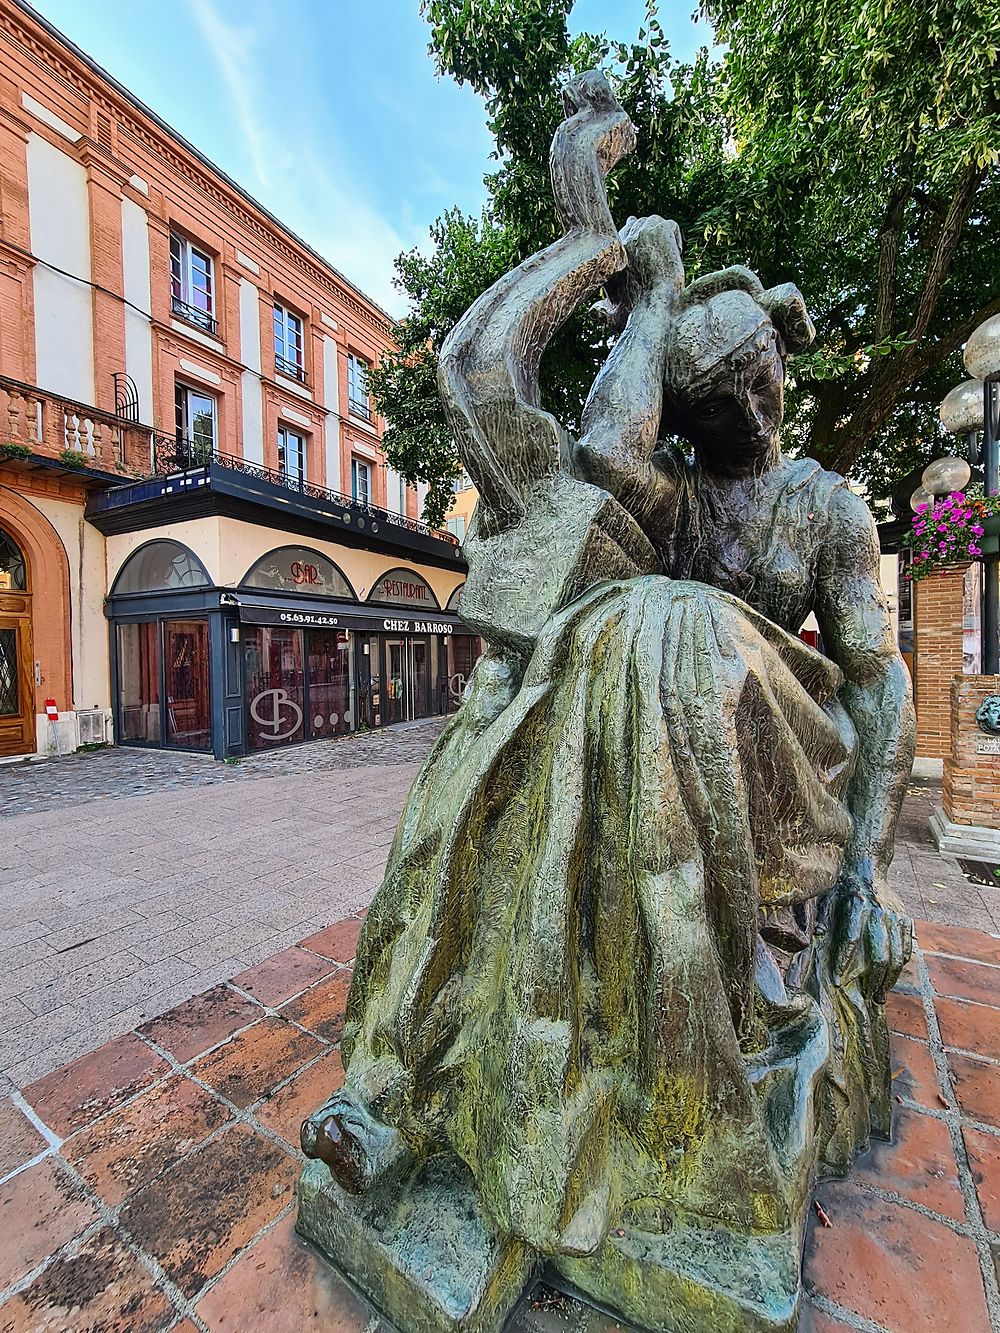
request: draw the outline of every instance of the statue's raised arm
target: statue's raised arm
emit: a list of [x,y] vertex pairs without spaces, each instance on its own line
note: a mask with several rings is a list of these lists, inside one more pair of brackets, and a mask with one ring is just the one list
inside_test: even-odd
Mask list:
[[[473,304],[445,340],[440,359],[439,388],[462,460],[481,494],[477,514],[464,547],[471,570],[463,597],[463,616],[495,646],[511,648],[523,658],[549,614],[602,577],[621,577],[657,568],[657,556],[636,523],[604,490],[573,480],[575,446],[559,422],[540,405],[538,374],[541,356],[556,331],[576,309],[627,269],[630,257],[610,215],[604,177],[635,143],[634,129],[602,74],[593,70],[571,81],[563,92],[567,117],[555,131],[550,159],[553,196],[565,234],[498,281]],[[647,453],[651,450],[658,422],[662,374],[655,358],[643,358],[643,393],[632,394],[623,414],[620,394],[612,396],[616,430],[628,438],[644,430]]]

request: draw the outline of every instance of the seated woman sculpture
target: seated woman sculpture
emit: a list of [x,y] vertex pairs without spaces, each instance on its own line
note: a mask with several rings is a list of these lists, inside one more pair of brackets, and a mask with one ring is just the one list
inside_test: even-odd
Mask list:
[[[889,1132],[887,1040],[882,1003],[910,952],[910,924],[885,885],[894,830],[914,751],[908,684],[881,592],[873,520],[841,477],[780,453],[785,360],[814,336],[801,294],[791,284],[767,290],[749,270],[734,267],[685,285],[677,225],[656,217],[630,221],[619,236],[610,217],[603,177],[633,144],[633,129],[597,73],[573,81],[553,147],[551,178],[565,233],[480,297],[445,342],[440,385],[464,462],[482,497],[465,548],[470,570],[461,611],[491,646],[412,790],[359,946],[344,1038],[346,1086],[303,1127],[303,1144],[346,1191],[364,1194],[393,1170],[448,1152],[467,1166],[490,1221],[582,1291],[647,1329],[790,1328],[794,1319],[803,1217],[817,1169],[842,1173],[871,1134]],[[617,340],[591,391],[576,442],[539,406],[538,361],[558,325],[603,288]],[[811,611],[819,623],[825,656],[796,636]]]

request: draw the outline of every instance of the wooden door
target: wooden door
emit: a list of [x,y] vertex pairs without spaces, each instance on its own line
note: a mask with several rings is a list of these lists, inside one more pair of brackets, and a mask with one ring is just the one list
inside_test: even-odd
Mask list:
[[35,736],[34,678],[31,631],[30,595],[0,592],[0,757],[32,753],[36,749]]

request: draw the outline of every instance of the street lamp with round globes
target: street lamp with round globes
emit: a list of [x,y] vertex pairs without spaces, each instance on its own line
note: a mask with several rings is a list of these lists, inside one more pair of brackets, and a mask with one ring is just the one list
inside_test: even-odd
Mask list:
[[[952,389],[941,404],[940,417],[947,430],[969,437],[969,460],[976,463],[982,458],[986,496],[993,497],[1000,492],[1000,313],[982,322],[969,338],[964,351],[964,364],[971,379]],[[986,675],[1000,672],[1000,575],[997,553],[991,552],[982,557],[983,570],[981,608],[982,640],[982,670]],[[953,467],[957,459],[943,459],[931,464],[924,472],[922,480],[926,489],[937,490],[937,481],[958,476]],[[981,454],[976,445],[976,432],[983,431]],[[966,476],[957,489],[968,483],[968,465],[964,464]]]
[[919,512],[922,506],[929,506],[933,505],[935,496],[922,485],[914,490],[910,498],[910,506],[914,513]]
[[934,496],[951,494],[966,487],[971,477],[971,469],[967,460],[954,456],[946,456],[934,461],[925,468],[921,478],[922,486]]

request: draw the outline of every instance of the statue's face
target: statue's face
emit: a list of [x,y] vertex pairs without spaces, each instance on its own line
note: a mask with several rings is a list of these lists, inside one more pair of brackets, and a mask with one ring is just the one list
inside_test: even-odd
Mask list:
[[717,368],[709,393],[692,404],[687,404],[684,411],[686,431],[695,445],[708,450],[714,455],[731,453],[735,461],[751,460],[772,450],[776,444],[783,414],[784,367],[774,327],[766,326],[751,348],[744,347]]

